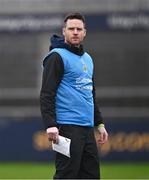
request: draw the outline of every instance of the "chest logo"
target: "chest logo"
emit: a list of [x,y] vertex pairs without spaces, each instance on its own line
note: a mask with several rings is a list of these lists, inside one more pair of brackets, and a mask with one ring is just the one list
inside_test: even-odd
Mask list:
[[86,74],[87,70],[87,66],[82,58],[81,60],[83,67],[83,72],[85,72]]
[[83,71],[86,72],[87,72],[87,67],[84,63],[83,65]]

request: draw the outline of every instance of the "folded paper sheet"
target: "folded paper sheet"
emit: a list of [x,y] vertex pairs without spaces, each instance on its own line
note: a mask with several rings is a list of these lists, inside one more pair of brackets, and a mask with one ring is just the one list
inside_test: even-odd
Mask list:
[[53,150],[58,152],[68,157],[70,157],[70,149],[71,139],[64,137],[59,135],[59,140],[58,144],[56,144],[52,142],[52,148]]

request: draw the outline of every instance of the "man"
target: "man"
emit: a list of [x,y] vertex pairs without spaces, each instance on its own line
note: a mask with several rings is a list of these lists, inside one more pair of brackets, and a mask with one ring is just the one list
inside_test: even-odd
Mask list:
[[100,179],[99,166],[99,161],[98,152],[94,135],[94,127],[96,125],[100,136],[97,142],[101,144],[105,143],[108,138],[108,134],[105,128],[103,120],[95,100],[95,92],[93,76],[93,64],[92,59],[89,54],[84,51],[82,43],[86,35],[85,20],[83,16],[77,12],[73,14],[70,14],[65,17],[63,31],[63,38],[55,35],[51,38],[51,45],[49,53],[44,60],[43,65],[44,67],[42,85],[40,97],[41,111],[46,130],[50,141],[58,144],[59,135],[61,135],[71,139],[70,152],[70,158],[59,153],[56,153],[56,171],[53,179]]

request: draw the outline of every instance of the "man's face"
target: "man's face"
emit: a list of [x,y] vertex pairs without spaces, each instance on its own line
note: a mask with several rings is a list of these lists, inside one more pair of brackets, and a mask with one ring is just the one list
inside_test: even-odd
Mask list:
[[86,34],[86,30],[84,26],[84,24],[81,20],[77,19],[68,19],[66,23],[64,28],[63,29],[63,34],[65,38],[65,43],[71,44],[72,45],[79,46],[83,40]]

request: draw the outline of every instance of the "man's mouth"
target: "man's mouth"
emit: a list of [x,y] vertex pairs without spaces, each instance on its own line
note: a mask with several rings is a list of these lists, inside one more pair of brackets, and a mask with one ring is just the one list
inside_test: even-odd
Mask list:
[[78,40],[80,38],[76,37],[71,38],[74,40]]

